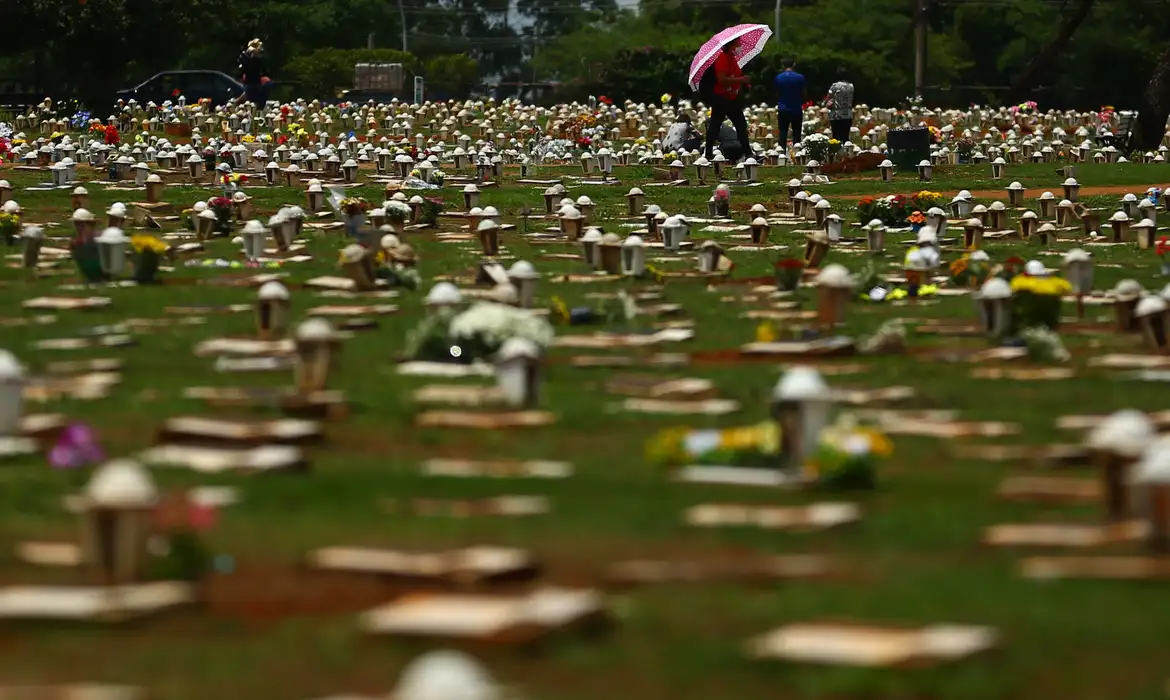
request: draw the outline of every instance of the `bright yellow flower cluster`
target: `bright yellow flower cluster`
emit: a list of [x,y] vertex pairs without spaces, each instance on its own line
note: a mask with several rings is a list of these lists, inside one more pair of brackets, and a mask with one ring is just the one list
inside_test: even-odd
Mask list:
[[736,451],[744,451],[755,450],[765,454],[778,454],[781,439],[780,430],[777,423],[771,421],[749,426],[730,428],[720,431],[720,449]]
[[1038,277],[1026,275],[1017,275],[1011,281],[1011,288],[1014,293],[1024,292],[1046,296],[1063,296],[1072,292],[1071,284],[1062,277]]
[[147,252],[151,252],[157,254],[163,254],[170,248],[167,244],[161,240],[153,236],[142,234],[131,236],[130,245],[135,253],[141,254]]
[[688,460],[685,442],[687,435],[692,431],[688,428],[683,427],[664,430],[655,435],[647,444],[645,457],[649,463],[661,466],[677,466],[684,465]]
[[570,312],[565,302],[558,296],[553,296],[550,303],[551,311],[554,316],[554,320],[559,322],[568,323],[570,319]]

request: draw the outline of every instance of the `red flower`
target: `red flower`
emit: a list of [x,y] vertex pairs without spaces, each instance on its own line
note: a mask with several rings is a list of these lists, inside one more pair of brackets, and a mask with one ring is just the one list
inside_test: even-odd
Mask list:
[[278,145],[285,145],[289,140],[289,136],[282,134],[277,138]]
[[1163,236],[1157,241],[1155,250],[1158,256],[1163,256],[1170,248],[1170,238]]
[[112,123],[104,128],[104,142],[108,145],[117,145],[120,141],[120,136],[116,127]]
[[280,109],[281,113],[283,117],[287,117],[291,111],[289,105],[282,105]]
[[174,98],[178,97],[181,95],[181,91],[177,88],[172,91],[171,96]]
[[613,104],[611,99],[603,95],[598,98],[598,101],[602,104],[609,105]]
[[244,183],[248,182],[248,176],[245,174],[241,174],[237,176],[239,181]]

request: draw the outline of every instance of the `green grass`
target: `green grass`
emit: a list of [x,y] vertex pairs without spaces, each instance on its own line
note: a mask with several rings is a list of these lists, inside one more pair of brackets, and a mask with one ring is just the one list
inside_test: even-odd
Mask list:
[[[158,470],[160,484],[222,483],[240,487],[243,503],[225,511],[211,538],[217,550],[237,557],[242,575],[288,576],[299,557],[316,546],[364,543],[437,547],[483,542],[529,546],[549,559],[553,573],[600,571],[603,563],[637,555],[743,552],[818,552],[836,555],[851,571],[843,581],[744,588],[724,585],[660,587],[615,596],[622,625],[609,641],[560,643],[538,658],[503,651],[488,657],[493,671],[537,699],[737,700],[783,698],[995,699],[1024,697],[1134,700],[1159,697],[1166,674],[1163,640],[1170,618],[1159,587],[1108,583],[1036,584],[1015,576],[1015,554],[988,550],[978,544],[983,527],[997,522],[1093,520],[1093,509],[1020,506],[997,501],[994,488],[1004,475],[1027,468],[954,458],[948,442],[900,437],[877,492],[858,497],[866,516],[859,525],[821,534],[786,535],[746,530],[690,530],[681,524],[681,509],[705,501],[804,503],[815,495],[678,485],[642,460],[643,445],[657,430],[679,424],[728,426],[762,420],[779,365],[695,366],[674,374],[714,378],[724,396],[742,401],[743,413],[720,420],[615,415],[598,384],[609,372],[551,364],[544,403],[560,417],[553,428],[512,432],[422,430],[412,427],[411,390],[434,380],[396,377],[393,361],[420,315],[422,291],[399,298],[400,314],[380,318],[380,328],[346,342],[336,383],[357,407],[353,417],[329,427],[330,443],[313,452],[311,476],[197,478]],[[386,693],[415,648],[360,639],[353,615],[286,619],[259,627],[226,617],[182,613],[126,631],[86,630],[71,626],[0,626],[0,677],[8,681],[109,680],[143,685],[167,700],[255,697],[293,700],[349,690]],[[107,351],[35,352],[32,343],[127,317],[161,318],[164,305],[247,302],[252,292],[208,285],[98,290],[115,302],[102,312],[62,312],[54,325],[0,328],[0,342],[38,372],[47,361],[95,356],[125,358],[123,382],[107,400],[59,402],[33,410],[60,411],[96,426],[111,454],[128,454],[152,444],[154,429],[166,416],[213,412],[179,397],[185,386],[271,384],[288,380],[276,375],[221,375],[189,348],[203,338],[251,333],[250,314],[210,317],[206,326],[170,326],[165,332],[139,333],[137,347]],[[959,409],[965,419],[1019,421],[1030,444],[1077,439],[1052,427],[1064,413],[1164,408],[1164,389],[1157,384],[1126,382],[1084,368],[1090,342],[1121,350],[1137,348],[1137,338],[1068,334],[1079,377],[1065,382],[972,381],[970,365],[903,357],[872,359],[863,374],[829,378],[833,385],[866,387],[908,383],[920,392],[910,407]],[[739,654],[741,641],[786,622],[820,618],[988,624],[1002,631],[1004,648],[993,655],[937,671],[859,671],[748,662]],[[73,537],[77,524],[60,509],[60,497],[76,486],[37,456],[0,466],[0,581],[28,576],[8,555],[17,540]],[[728,350],[754,338],[755,323],[737,318],[750,305],[719,300],[742,289],[668,279],[663,294],[696,321],[696,337],[685,350]],[[554,514],[527,520],[450,520],[385,514],[381,497],[471,497],[509,492],[547,494]],[[565,459],[577,470],[567,481],[534,483],[422,478],[416,464],[428,456]],[[850,306],[846,331],[865,334],[889,318],[974,317],[969,298],[920,307]],[[1097,261],[1125,267],[1096,269],[1098,289],[1129,276],[1160,289],[1159,264],[1151,251],[1097,248]],[[434,242],[426,232],[411,236],[424,278],[471,269],[478,258],[473,247]],[[1135,192],[1170,180],[1170,166],[1081,166],[1083,186],[1132,185]],[[66,278],[30,279],[22,270],[0,269],[3,316],[21,316],[20,301],[53,292]],[[595,199],[602,223],[616,230],[628,187],[646,181],[648,169],[630,168],[616,187],[570,187]],[[526,205],[542,211],[540,188],[506,183],[482,196],[512,221]],[[310,234],[313,263],[285,268],[293,282],[333,271],[340,235]],[[17,191],[28,221],[66,221],[67,194]],[[646,190],[666,211],[703,215],[710,188]],[[938,168],[931,190],[991,189],[990,168]],[[870,179],[848,180],[819,189],[824,196],[916,191],[922,186],[907,174],[888,186]],[[580,270],[579,263],[538,260],[539,253],[564,251],[505,233],[504,245],[545,273]],[[739,221],[755,201],[777,209],[787,175],[764,171],[769,184],[732,195]],[[1006,180],[1060,192],[1054,165],[1012,167]],[[585,305],[587,293],[616,290],[620,285],[554,285],[545,281],[537,293]],[[733,252],[736,277],[768,276],[774,255]],[[251,191],[262,216],[304,195],[275,187]],[[210,192],[172,185],[166,198],[184,208]],[[986,245],[994,260],[1031,253],[1019,242]],[[132,195],[90,187],[91,211]],[[293,291],[295,314],[324,301],[308,291]],[[180,267],[172,277],[208,279],[223,271]],[[20,171],[0,170],[18,188],[40,179]],[[219,239],[206,255],[234,257],[235,247]],[[912,337],[912,346],[968,343],[934,337]],[[830,259],[857,268],[864,257],[830,253]],[[793,234],[772,233],[795,252],[802,243]],[[1090,205],[1112,206],[1118,195],[1086,198]],[[367,186],[359,194],[381,202],[381,187]],[[458,210],[458,188],[448,187],[443,195]]]

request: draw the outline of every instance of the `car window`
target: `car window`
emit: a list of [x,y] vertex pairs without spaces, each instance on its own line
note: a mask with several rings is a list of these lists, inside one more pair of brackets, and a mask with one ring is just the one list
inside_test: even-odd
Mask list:
[[161,96],[170,96],[175,89],[183,90],[177,75],[173,74],[164,74],[151,81],[147,85],[151,92]]
[[191,101],[205,98],[214,97],[222,92],[218,77],[213,74],[187,74],[186,85],[184,91],[185,96]]

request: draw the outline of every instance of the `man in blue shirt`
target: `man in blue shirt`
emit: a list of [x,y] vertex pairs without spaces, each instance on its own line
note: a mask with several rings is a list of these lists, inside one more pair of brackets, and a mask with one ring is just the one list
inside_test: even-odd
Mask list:
[[781,62],[783,71],[777,75],[774,81],[778,95],[777,109],[778,123],[778,145],[785,149],[789,127],[792,129],[792,139],[794,143],[799,141],[801,137],[802,112],[805,90],[805,78],[794,70],[794,60],[790,58],[784,58]]

